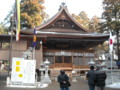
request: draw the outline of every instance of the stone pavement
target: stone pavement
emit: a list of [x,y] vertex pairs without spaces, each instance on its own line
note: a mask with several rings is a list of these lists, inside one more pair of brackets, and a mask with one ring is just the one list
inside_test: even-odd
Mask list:
[[[14,88],[6,87],[6,76],[8,76],[4,73],[1,74],[0,72],[0,90],[22,90],[20,89],[25,90],[29,90],[27,89],[34,90],[60,90],[59,87],[59,86],[58,82],[54,81],[52,81],[52,82],[48,87],[44,88]],[[70,90],[89,90],[87,82],[87,80],[84,80],[80,78],[79,77],[78,82],[71,82],[71,86],[72,85],[70,88]],[[105,88],[105,90],[118,90],[120,89],[115,89]],[[96,88],[96,90],[97,90],[97,89]]]

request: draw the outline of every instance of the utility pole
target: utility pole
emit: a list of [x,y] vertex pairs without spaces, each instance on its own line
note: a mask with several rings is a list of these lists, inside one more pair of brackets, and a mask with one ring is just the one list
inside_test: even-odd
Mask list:
[[11,17],[10,20],[10,24],[11,24],[10,28],[11,32],[10,42],[10,46],[9,57],[9,65],[8,76],[10,76],[11,65],[12,53],[12,48],[13,36],[13,29],[14,21],[14,17]]

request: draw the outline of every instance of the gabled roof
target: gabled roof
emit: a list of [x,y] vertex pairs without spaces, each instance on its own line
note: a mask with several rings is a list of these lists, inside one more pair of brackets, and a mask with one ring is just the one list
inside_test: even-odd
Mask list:
[[[73,23],[73,25],[77,27],[77,31],[90,32],[90,31],[85,28],[78,23],[73,17],[69,14],[67,9],[66,6],[61,6],[61,8],[57,14],[55,15],[45,23],[37,27],[36,26],[36,30],[43,30],[43,32],[45,28],[46,30],[51,28],[48,27],[48,26],[53,24],[58,20],[62,18],[64,18],[68,20]],[[74,28],[74,30],[75,30],[75,29]]]
[[[59,11],[59,12],[46,22],[45,23],[41,25],[36,27],[36,31],[37,35],[49,37],[66,37],[70,38],[71,37],[86,38],[93,38],[91,39],[100,38],[107,39],[109,38],[109,34],[104,34],[100,33],[90,32],[90,30],[88,30],[80,25],[73,17],[69,14],[67,9],[66,6],[62,5]],[[29,29],[25,30],[21,30],[20,34],[21,33],[23,35],[32,35],[34,31],[34,29]],[[62,26],[58,27],[60,26],[55,27],[56,23],[59,23],[59,25],[63,25],[64,24],[63,28]],[[57,21],[62,21],[64,22],[62,24]],[[66,25],[70,26],[66,28],[65,25],[68,26]],[[67,23],[67,25],[65,24],[64,23]]]

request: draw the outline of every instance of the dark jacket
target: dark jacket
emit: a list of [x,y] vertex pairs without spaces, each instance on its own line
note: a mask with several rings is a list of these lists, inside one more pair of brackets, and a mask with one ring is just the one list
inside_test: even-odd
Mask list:
[[95,76],[96,74],[96,86],[101,87],[105,87],[105,83],[106,77],[107,77],[105,72],[103,71],[96,71]]
[[69,80],[69,76],[68,78],[67,74],[60,74],[57,79],[60,85],[60,87],[64,88],[68,87],[68,84],[63,82],[68,82]]
[[89,72],[88,70],[87,76],[88,80],[88,84],[91,85],[95,85],[95,79],[96,79],[95,75],[95,71],[94,70],[90,70]]

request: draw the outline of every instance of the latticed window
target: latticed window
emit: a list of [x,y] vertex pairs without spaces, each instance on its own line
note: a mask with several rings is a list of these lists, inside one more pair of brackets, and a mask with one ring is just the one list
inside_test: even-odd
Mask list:
[[84,58],[85,62],[85,65],[88,65],[90,61],[90,57],[86,57]]
[[62,63],[63,61],[62,60],[62,56],[56,56],[55,63]]
[[83,57],[81,56],[74,56],[73,59],[73,64],[77,66],[82,65],[84,65]]
[[64,56],[64,63],[71,63],[71,57],[69,56]]

